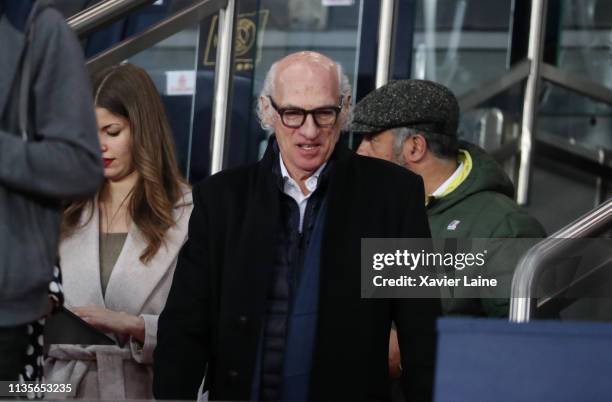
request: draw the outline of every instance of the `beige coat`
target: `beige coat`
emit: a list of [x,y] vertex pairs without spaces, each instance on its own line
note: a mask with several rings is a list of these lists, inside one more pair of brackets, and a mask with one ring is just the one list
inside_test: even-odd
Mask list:
[[[170,288],[179,250],[186,240],[188,223],[192,208],[191,192],[187,192],[174,210],[176,225],[169,229],[165,237],[165,242],[147,266],[138,259],[147,244],[136,226],[131,226],[124,245],[111,274],[104,298],[101,290],[99,258],[99,213],[94,213],[90,222],[60,244],[60,254],[66,305],[78,307],[93,304],[100,305],[117,312],[124,312],[142,317],[145,323],[145,342],[142,346],[135,342],[127,342],[124,347],[114,346],[92,345],[85,347],[78,345],[53,345],[49,352],[49,357],[45,363],[46,381],[72,384],[77,388],[77,398],[97,398],[109,400],[126,399],[152,399],[152,367],[153,351],[156,345],[157,320],[164,306]],[[85,210],[84,217],[90,216]]]

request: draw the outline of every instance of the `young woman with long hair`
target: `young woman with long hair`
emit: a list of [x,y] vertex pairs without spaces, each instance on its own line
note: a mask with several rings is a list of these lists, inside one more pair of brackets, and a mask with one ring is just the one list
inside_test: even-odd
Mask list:
[[97,345],[53,345],[46,363],[47,381],[71,383],[76,387],[77,397],[109,399],[152,399],[152,353],[156,343],[157,319],[164,306],[171,283],[178,253],[187,236],[187,226],[192,207],[191,192],[177,166],[171,132],[160,97],[151,79],[143,69],[128,63],[106,69],[93,77],[93,90],[105,179],[102,187],[95,198],[74,203],[65,208],[61,231],[60,255],[66,304],[70,310],[97,329],[114,337],[119,346]]

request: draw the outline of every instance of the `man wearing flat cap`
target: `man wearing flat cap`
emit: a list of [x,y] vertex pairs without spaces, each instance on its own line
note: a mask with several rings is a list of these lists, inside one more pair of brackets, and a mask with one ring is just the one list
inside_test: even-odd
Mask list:
[[[457,100],[451,91],[442,85],[427,80],[402,80],[391,82],[367,95],[355,107],[352,131],[365,134],[357,152],[362,155],[386,159],[417,173],[423,178],[427,197],[426,202],[429,221],[433,238],[494,238],[543,237],[545,233],[541,225],[514,202],[514,188],[510,180],[496,161],[477,146],[457,140],[457,132],[459,109]],[[446,314],[461,314],[506,317],[508,313],[508,299],[499,299],[481,293],[481,299],[460,299],[444,300],[443,307]],[[518,256],[512,254],[512,250],[499,250],[494,254],[490,252],[486,263],[494,272],[501,286],[509,287]]]

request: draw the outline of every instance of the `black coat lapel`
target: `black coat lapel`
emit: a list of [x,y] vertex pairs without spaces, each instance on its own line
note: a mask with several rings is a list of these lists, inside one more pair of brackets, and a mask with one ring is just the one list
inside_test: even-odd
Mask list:
[[352,172],[353,154],[348,148],[338,145],[332,156],[334,167],[331,173],[328,188],[328,206],[322,246],[321,270],[320,279],[321,277],[320,292],[322,297],[331,293],[336,293],[348,290],[343,286],[338,286],[339,283],[346,279],[345,274],[340,267],[334,264],[334,260],[348,257],[352,249],[350,245],[352,236],[350,232],[354,219],[358,219],[355,209],[359,203],[355,198],[354,190],[355,180],[351,178]]
[[[246,204],[245,220],[234,257],[236,263],[230,264],[237,269],[236,274],[241,275],[240,282],[244,281],[242,288],[250,295],[235,295],[245,300],[250,300],[249,313],[263,314],[265,307],[265,301],[275,257],[278,231],[280,221],[279,190],[272,173],[273,163],[279,163],[270,143],[262,160],[257,163],[257,167],[253,176],[249,181],[247,194],[251,194],[252,199]],[[252,301],[263,301],[260,303]]]

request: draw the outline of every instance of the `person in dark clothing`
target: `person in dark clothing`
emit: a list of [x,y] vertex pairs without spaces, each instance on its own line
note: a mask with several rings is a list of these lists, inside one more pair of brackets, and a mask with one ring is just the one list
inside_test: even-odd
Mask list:
[[56,261],[62,200],[92,195],[102,181],[102,170],[91,91],[80,45],[60,14],[45,1],[0,0],[0,115],[0,239],[0,357],[0,380],[15,381],[26,365],[28,325],[40,319],[50,310],[49,285],[53,277],[53,269]]
[[[355,107],[352,130],[365,134],[357,152],[362,155],[388,160],[419,174],[424,180],[428,218],[433,238],[461,238],[465,239],[484,238],[490,239],[487,266],[508,294],[513,273],[522,251],[500,245],[495,239],[514,238],[540,238],[545,236],[545,231],[538,221],[517,205],[514,199],[514,188],[510,180],[501,167],[491,156],[475,145],[458,140],[457,133],[459,110],[457,100],[451,91],[442,85],[427,80],[401,80],[391,82],[367,95]],[[483,293],[479,299],[458,297],[443,300],[443,311],[447,314],[508,317],[509,298],[498,298]],[[393,372],[399,373],[399,353],[393,332],[390,347]]]
[[190,222],[188,240],[181,252],[166,306],[159,319],[158,340],[154,361],[154,396],[159,399],[193,399],[201,384],[211,400],[338,401],[389,401],[387,354],[391,320],[396,320],[403,356],[405,390],[415,402],[431,400],[435,354],[435,320],[440,312],[439,300],[360,299],[360,253],[361,237],[430,237],[423,201],[423,186],[418,176],[387,162],[362,157],[337,144],[342,128],[349,124],[351,90],[339,64],[315,52],[299,52],[283,58],[271,67],[259,100],[258,110],[263,127],[274,132],[263,159],[252,165],[220,172],[194,187],[194,209]]

